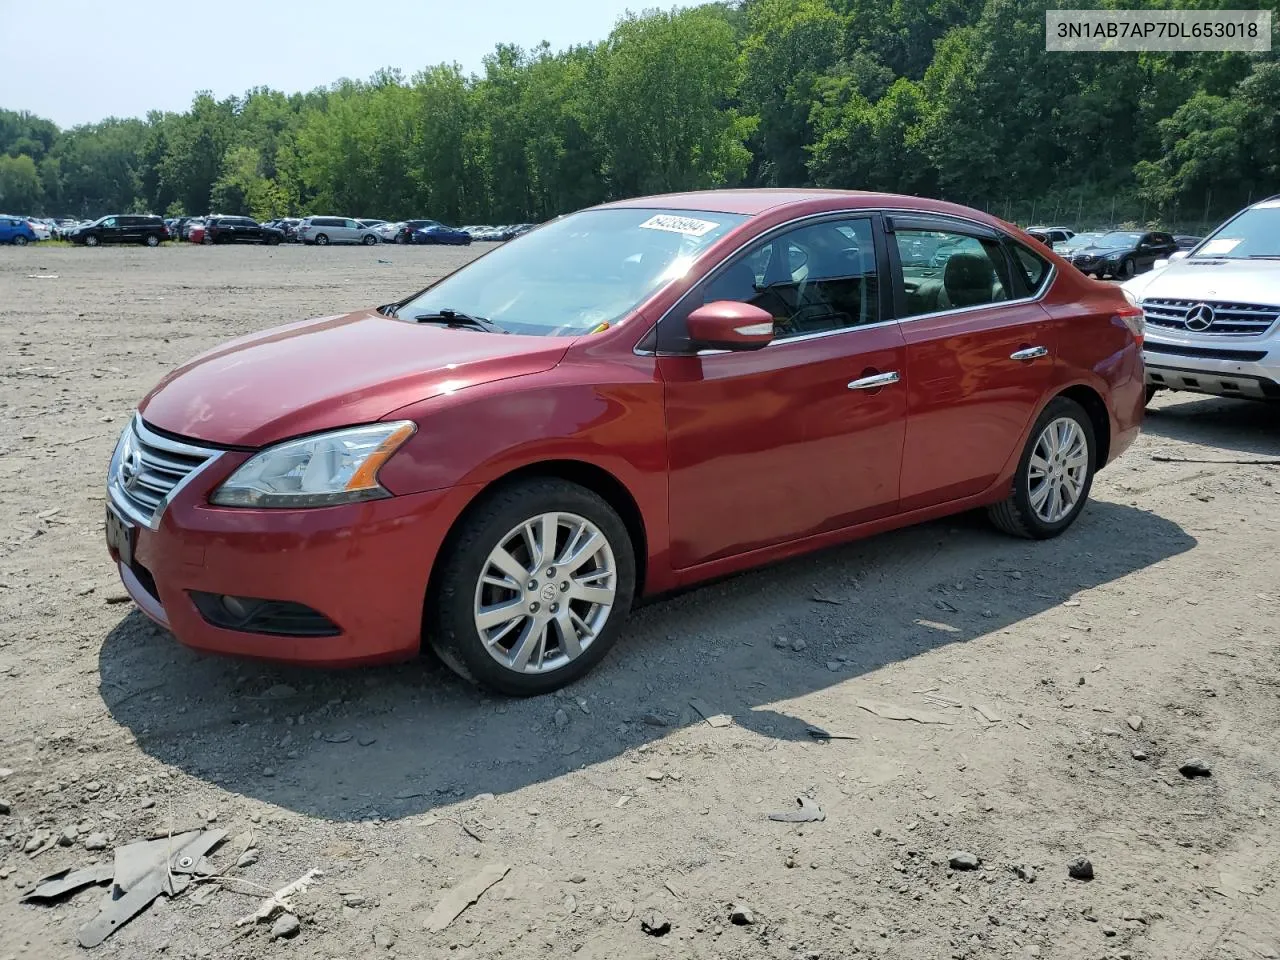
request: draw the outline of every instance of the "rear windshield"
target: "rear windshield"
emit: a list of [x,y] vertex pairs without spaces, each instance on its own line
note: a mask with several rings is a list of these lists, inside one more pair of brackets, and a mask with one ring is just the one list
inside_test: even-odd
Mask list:
[[447,277],[399,309],[402,318],[449,309],[487,318],[510,332],[553,336],[582,334],[623,319],[645,299],[666,284],[683,276],[703,250],[748,218],[742,215],[697,211],[623,208],[585,211],[559,219],[520,237]]

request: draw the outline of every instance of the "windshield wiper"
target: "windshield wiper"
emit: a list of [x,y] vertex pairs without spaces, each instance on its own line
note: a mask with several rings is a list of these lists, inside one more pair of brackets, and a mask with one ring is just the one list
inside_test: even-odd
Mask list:
[[424,323],[438,323],[453,327],[467,327],[493,333],[501,333],[505,334],[509,332],[487,318],[472,315],[449,308],[444,308],[439,310],[418,315],[414,317],[415,322]]
[[396,318],[398,314],[398,304],[394,303],[383,305],[377,308],[377,312],[385,316],[392,318]]
[[1248,259],[1280,260],[1280,254],[1255,254],[1249,255]]

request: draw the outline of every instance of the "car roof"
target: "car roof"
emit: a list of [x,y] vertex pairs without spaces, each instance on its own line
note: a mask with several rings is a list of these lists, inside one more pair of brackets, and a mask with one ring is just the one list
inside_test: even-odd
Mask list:
[[633,198],[600,205],[597,209],[656,208],[725,213],[752,216],[793,207],[796,214],[817,213],[827,210],[885,208],[951,215],[1005,228],[1011,226],[983,212],[944,201],[897,194],[863,191],[809,188],[759,188],[710,190]]

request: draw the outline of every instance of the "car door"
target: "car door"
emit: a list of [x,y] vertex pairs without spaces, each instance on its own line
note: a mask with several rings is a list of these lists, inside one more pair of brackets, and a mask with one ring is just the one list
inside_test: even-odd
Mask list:
[[121,217],[108,217],[100,223],[98,229],[99,239],[101,243],[113,243],[120,242],[122,232]]
[[[1009,460],[1049,384],[1056,351],[1051,321],[1010,261],[1004,239],[993,230],[967,221],[906,216],[890,218],[890,255],[895,305],[906,345],[907,417],[902,465],[900,509],[905,512],[976,495],[991,485]],[[943,254],[922,265],[908,256],[922,236],[939,238]],[[1043,258],[1018,244],[1014,247],[1043,264]]]
[[12,242],[17,232],[17,222],[7,217],[0,217],[0,243],[7,243]]
[[[678,569],[887,516],[895,512],[906,406],[904,384],[899,382],[905,357],[902,333],[889,316],[884,289],[885,247],[874,216],[849,214],[815,220],[757,241],[722,264],[664,318],[658,329],[658,371],[664,382],[669,465],[669,513],[672,565]],[[770,312],[775,318],[775,341],[754,352],[699,351],[688,339],[684,321],[696,306],[722,300],[749,302]]]
[[244,238],[247,242],[262,242],[264,236],[264,232],[261,224],[251,219],[246,218],[242,222]]
[[340,221],[341,227],[338,232],[341,234],[341,242],[348,243],[358,243],[360,239],[361,229],[358,223],[354,219],[346,218]]

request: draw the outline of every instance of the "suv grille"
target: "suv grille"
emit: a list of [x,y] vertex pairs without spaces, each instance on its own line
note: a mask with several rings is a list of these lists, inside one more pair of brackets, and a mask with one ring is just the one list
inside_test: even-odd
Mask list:
[[108,493],[112,504],[134,522],[155,529],[170,496],[218,454],[218,450],[198,446],[158,434],[146,426],[140,415],[136,415],[122,435],[112,459],[108,479]]
[[1257,336],[1265,334],[1275,323],[1280,314],[1280,306],[1245,304],[1232,302],[1173,299],[1148,299],[1142,302],[1146,323],[1158,327],[1212,335]]

